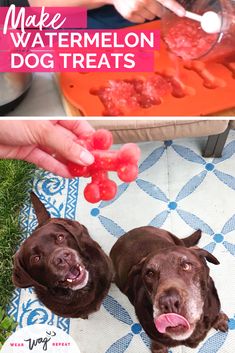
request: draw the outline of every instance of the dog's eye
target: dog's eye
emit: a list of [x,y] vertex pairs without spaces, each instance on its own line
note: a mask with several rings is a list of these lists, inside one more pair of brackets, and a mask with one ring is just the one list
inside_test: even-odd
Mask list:
[[148,278],[153,278],[154,276],[154,271],[152,269],[148,269],[145,273],[145,276]]
[[38,263],[40,260],[40,256],[39,255],[35,255],[35,257],[34,255],[32,259],[33,263]]
[[59,234],[57,237],[57,240],[60,242],[64,240],[64,235],[63,234]]
[[185,262],[185,261],[181,263],[181,268],[185,271],[190,271],[192,268],[192,264],[188,262]]

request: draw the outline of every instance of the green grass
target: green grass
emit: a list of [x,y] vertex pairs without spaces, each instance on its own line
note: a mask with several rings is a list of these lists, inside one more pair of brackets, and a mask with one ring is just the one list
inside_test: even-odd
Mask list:
[[34,166],[22,161],[4,160],[0,160],[0,303],[1,307],[5,309],[7,305],[10,301],[12,296],[12,292],[14,288],[11,280],[12,272],[12,258],[18,245],[22,239],[22,234],[18,219],[20,210],[29,194],[29,189],[33,174]]
[[15,322],[13,318],[6,315],[5,309],[4,309],[0,307],[0,351],[2,347],[2,346],[5,341],[11,334],[13,330],[17,327],[17,323]]

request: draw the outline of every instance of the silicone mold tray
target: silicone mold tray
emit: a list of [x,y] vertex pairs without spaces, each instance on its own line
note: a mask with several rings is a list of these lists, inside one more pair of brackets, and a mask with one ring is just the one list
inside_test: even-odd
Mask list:
[[[80,110],[83,115],[88,116],[103,116],[107,115],[105,107],[100,98],[96,92],[110,86],[110,80],[117,82],[123,81],[128,83],[133,82],[150,80],[154,77],[159,76],[169,83],[171,89],[162,96],[160,101],[141,107],[131,109],[130,106],[123,109],[122,115],[127,116],[190,116],[209,115],[227,109],[235,107],[235,55],[222,64],[218,62],[213,62],[191,61],[185,62],[179,58],[174,57],[168,52],[163,42],[161,42],[161,50],[155,53],[155,72],[151,73],[112,73],[108,72],[82,73],[62,73],[60,77],[60,84],[62,92],[66,98],[72,105]],[[160,28],[160,20],[137,26],[135,28],[144,29],[156,29]]]

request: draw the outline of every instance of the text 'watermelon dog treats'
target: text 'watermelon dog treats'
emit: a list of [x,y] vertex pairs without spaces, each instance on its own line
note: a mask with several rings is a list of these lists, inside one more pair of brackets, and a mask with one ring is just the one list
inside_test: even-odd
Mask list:
[[87,167],[76,164],[72,162],[68,162],[68,167],[71,174],[78,177],[91,177],[91,182],[87,184],[84,190],[84,195],[86,200],[91,203],[95,203],[102,200],[107,201],[115,197],[117,191],[117,187],[116,183],[108,178],[108,171],[116,171],[119,178],[124,182],[132,182],[138,177],[138,163],[140,156],[140,149],[133,143],[124,144],[119,150],[109,150],[113,143],[112,135],[110,131],[101,128],[92,134],[84,135],[79,139],[78,143],[84,147],[92,153],[95,159],[94,163]]

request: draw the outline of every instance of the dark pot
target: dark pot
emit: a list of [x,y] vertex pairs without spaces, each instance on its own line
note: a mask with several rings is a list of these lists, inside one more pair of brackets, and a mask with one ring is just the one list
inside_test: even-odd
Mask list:
[[0,71],[0,116],[4,115],[8,113],[12,110],[20,103],[27,93],[31,85],[32,81],[32,73],[1,73]]

